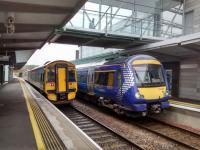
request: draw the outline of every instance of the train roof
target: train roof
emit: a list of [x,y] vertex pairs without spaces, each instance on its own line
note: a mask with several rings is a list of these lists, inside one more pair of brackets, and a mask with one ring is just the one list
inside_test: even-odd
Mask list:
[[134,55],[132,56],[126,57],[122,57],[111,60],[105,63],[104,65],[109,65],[118,64],[122,64],[134,61],[135,60],[144,60],[142,59],[149,60],[155,60],[157,59],[149,55]]
[[28,71],[30,71],[41,68],[45,67],[53,63],[60,62],[65,62],[71,65],[76,66],[74,64],[68,61],[62,60],[57,60],[55,61],[50,61],[45,63],[44,65],[40,66],[37,67],[30,70]]
[[135,60],[157,60],[156,58],[149,55],[131,55],[133,56],[125,57],[121,57],[108,60],[102,60],[98,62],[96,62],[85,64],[77,65],[77,68],[81,68],[92,67],[97,66],[95,67],[102,66],[117,65],[121,65],[133,62]]
[[68,61],[64,60],[57,60],[55,61],[51,61],[44,64],[43,66],[47,66],[53,63],[60,62],[65,62],[69,64],[74,66],[74,64]]

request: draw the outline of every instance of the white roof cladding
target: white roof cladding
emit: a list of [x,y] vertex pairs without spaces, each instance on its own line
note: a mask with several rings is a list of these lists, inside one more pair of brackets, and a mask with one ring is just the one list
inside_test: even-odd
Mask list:
[[27,60],[31,57],[34,52],[34,50],[23,50],[21,51],[17,51],[15,52],[16,58],[16,63],[23,63],[27,62]]
[[[102,0],[102,4],[104,5],[116,7],[120,7],[120,8],[132,10],[133,8],[136,11],[151,13],[157,13],[157,9],[165,10],[169,10],[171,8],[175,7],[180,4],[180,0]],[[89,2],[100,3],[100,0],[89,0]],[[133,6],[134,3],[134,8]]]

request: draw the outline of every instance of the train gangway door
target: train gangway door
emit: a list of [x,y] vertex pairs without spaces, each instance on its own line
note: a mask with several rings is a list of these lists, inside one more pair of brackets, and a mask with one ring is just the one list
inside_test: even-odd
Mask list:
[[66,77],[66,68],[60,68],[59,66],[58,71],[58,80],[57,78],[58,84],[58,91],[59,93],[66,92],[67,88],[66,90],[66,80],[67,82]]

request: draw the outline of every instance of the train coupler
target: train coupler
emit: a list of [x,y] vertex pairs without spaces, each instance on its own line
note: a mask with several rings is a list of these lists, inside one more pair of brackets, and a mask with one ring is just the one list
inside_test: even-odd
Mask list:
[[155,104],[151,104],[150,107],[150,112],[155,113],[157,114],[161,112],[161,104],[157,103]]

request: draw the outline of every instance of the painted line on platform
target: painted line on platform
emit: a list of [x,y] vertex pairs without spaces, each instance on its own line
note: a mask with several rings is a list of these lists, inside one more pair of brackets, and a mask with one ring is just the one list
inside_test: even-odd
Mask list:
[[37,148],[39,150],[46,150],[46,149],[41,133],[36,120],[32,109],[31,108],[29,101],[28,95],[26,90],[22,82],[22,81],[19,80],[20,84],[22,88],[26,103],[29,114],[29,116],[32,126],[36,142]]
[[182,102],[174,100],[169,100],[169,102],[175,104],[179,104],[187,107],[191,107],[195,108],[200,109],[200,105],[196,104],[189,103],[185,102]]
[[174,107],[183,109],[197,112],[200,112],[200,109],[193,108],[179,105],[173,104],[169,104]]
[[199,112],[200,112],[200,105],[195,104],[191,104],[183,102],[176,101],[172,100],[169,100],[171,106],[178,108],[180,108],[192,111]]

